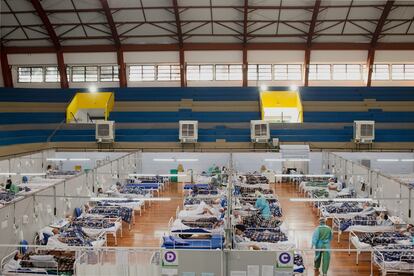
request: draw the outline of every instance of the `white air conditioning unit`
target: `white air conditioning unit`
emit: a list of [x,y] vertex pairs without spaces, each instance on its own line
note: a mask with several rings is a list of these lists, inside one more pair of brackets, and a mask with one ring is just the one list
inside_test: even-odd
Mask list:
[[198,137],[198,121],[179,121],[179,139],[181,143],[197,143]]
[[279,138],[272,138],[272,143],[273,147],[278,148],[279,146],[279,142],[280,144]]
[[357,143],[363,144],[372,143],[375,138],[375,121],[354,121],[354,142]]
[[251,123],[251,141],[255,143],[268,143],[270,138],[270,136],[269,123],[265,121],[259,120],[252,120]]
[[96,124],[96,141],[99,143],[110,143],[114,142],[115,135],[114,122],[115,121],[97,121]]

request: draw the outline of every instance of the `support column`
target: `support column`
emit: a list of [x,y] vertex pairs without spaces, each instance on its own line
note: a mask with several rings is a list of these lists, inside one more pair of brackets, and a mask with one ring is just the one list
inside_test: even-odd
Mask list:
[[186,73],[185,54],[184,50],[181,46],[179,50],[179,54],[180,72],[180,79],[181,87],[185,87],[187,86]]
[[247,87],[248,85],[248,64],[247,49],[245,45],[243,48],[243,57],[242,74],[242,78],[243,82],[242,85],[243,87]]
[[117,53],[117,61],[119,69],[119,85],[122,89],[123,88],[127,87],[126,66],[124,60],[123,52],[121,48],[118,48]]
[[59,50],[56,52],[58,65],[58,70],[60,74],[60,80],[61,88],[69,88],[68,78],[67,76],[66,67],[64,62],[64,58],[62,50]]
[[1,63],[3,80],[4,84],[4,87],[7,87],[12,88],[13,86],[12,74],[10,66],[8,62],[8,59],[6,51],[4,47],[2,45],[1,50]]
[[304,65],[303,72],[304,76],[303,77],[304,81],[304,85],[306,88],[309,84],[309,72],[310,56],[311,52],[309,46],[305,51]]

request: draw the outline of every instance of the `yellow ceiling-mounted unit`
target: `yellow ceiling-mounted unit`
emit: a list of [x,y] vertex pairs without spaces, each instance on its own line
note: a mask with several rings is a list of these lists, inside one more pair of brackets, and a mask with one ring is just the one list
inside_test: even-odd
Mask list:
[[299,123],[303,122],[303,110],[299,93],[298,91],[261,91],[260,94],[260,101],[262,120],[264,120],[273,123]]
[[111,111],[113,110],[114,102],[114,93],[110,92],[98,92],[94,93],[76,93],[76,94],[67,108],[66,113],[66,123],[93,123],[99,120],[107,120]]

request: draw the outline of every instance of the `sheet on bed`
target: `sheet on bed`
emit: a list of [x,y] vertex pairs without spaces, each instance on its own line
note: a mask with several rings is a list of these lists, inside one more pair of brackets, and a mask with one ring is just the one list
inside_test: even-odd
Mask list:
[[102,203],[98,202],[98,206],[93,208],[87,212],[89,213],[87,214],[93,214],[102,216],[106,218],[110,218],[121,217],[123,221],[128,222],[126,223],[131,223],[133,215],[133,209],[126,207],[118,206],[106,205]]
[[[389,270],[398,270],[409,271],[414,272],[414,245],[400,245],[392,244],[394,245],[380,246],[376,247],[374,253],[374,257],[376,262],[380,264]],[[401,251],[397,250],[401,249]]]

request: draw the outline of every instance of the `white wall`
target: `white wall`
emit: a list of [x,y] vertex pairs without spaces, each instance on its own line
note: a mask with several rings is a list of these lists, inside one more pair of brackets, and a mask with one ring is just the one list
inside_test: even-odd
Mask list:
[[[82,161],[62,161],[62,170],[73,170],[76,165],[82,166],[82,169],[91,169],[96,167],[96,160],[106,160],[111,161],[120,157],[126,155],[126,153],[114,152],[56,152],[54,158],[64,158],[68,159],[73,158],[84,158],[90,160]],[[53,162],[49,162],[47,163],[53,164]],[[61,162],[56,162],[59,163]]]
[[390,152],[336,152],[336,154],[348,160],[355,161],[359,164],[362,159],[366,159],[371,161],[371,169],[376,170],[384,174],[408,174],[414,172],[414,162],[400,162],[402,161],[395,162],[391,161],[391,162],[378,161],[378,159],[414,159],[414,153]]
[[[175,153],[142,153],[142,168],[140,173],[149,174],[169,174],[171,169],[177,169],[178,165],[181,164],[183,165],[185,171],[192,169],[194,172],[199,173],[206,171],[213,165],[229,167],[230,155],[227,153],[201,153],[179,152]],[[192,162],[166,162],[154,161],[155,158],[168,159],[198,159],[198,161]]]
[[[17,65],[57,65],[56,54],[8,54],[9,64],[13,67],[12,74],[15,87],[59,88],[61,83],[17,83]],[[305,51],[291,50],[250,50],[248,54],[248,63],[253,64],[303,64]],[[226,50],[228,51],[185,51],[185,60],[187,64],[241,64],[243,57],[242,51]],[[329,51],[313,50],[311,54],[311,63],[349,63],[366,64],[367,51],[356,50],[352,51]],[[164,51],[162,52],[124,52],[124,61],[127,65],[136,64],[179,64],[179,51]],[[117,64],[117,57],[115,52],[105,52],[101,53],[65,53],[64,58],[67,65],[94,65]],[[376,51],[375,63],[414,63],[414,56],[413,51]],[[365,80],[355,81],[335,81],[310,81],[309,86],[365,86]],[[175,87],[180,86],[180,81],[134,82],[127,81],[129,87],[166,87],[171,86]],[[188,81],[188,86],[241,86],[243,81]],[[249,81],[248,86],[259,86],[264,83],[271,86],[303,85],[303,80],[298,81]],[[77,83],[70,82],[69,86],[75,88],[88,87],[93,84],[99,87],[119,87],[119,82]],[[372,86],[414,86],[414,81],[373,81]],[[2,79],[0,79],[0,85],[2,85]]]

